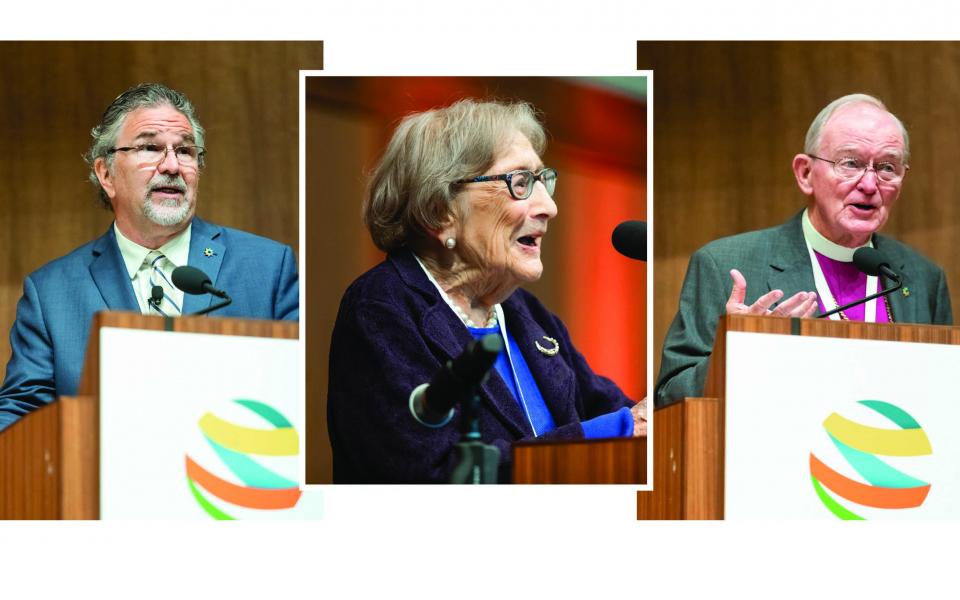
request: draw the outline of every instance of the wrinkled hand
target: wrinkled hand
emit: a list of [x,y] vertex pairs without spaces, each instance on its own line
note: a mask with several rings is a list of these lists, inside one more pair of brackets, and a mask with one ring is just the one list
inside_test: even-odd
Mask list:
[[742,274],[734,268],[730,273],[733,283],[733,288],[726,304],[726,314],[743,314],[752,315],[798,317],[804,318],[811,317],[817,309],[817,296],[815,292],[800,292],[780,303],[774,310],[769,309],[772,305],[782,298],[783,294],[782,290],[773,290],[760,297],[751,305],[743,304],[746,296],[747,283]]
[[647,436],[647,399],[645,398],[630,408],[633,417],[634,425],[633,437]]

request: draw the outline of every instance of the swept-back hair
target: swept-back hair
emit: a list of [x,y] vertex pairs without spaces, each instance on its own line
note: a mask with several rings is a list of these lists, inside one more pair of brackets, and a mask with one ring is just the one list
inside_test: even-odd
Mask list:
[[[118,96],[105,111],[100,122],[91,130],[92,144],[83,157],[90,169],[88,178],[98,191],[100,200],[104,208],[111,209],[110,200],[100,183],[95,171],[95,163],[98,158],[104,158],[108,169],[112,167],[114,155],[108,152],[115,146],[117,138],[127,116],[137,109],[169,105],[186,117],[192,127],[196,145],[204,146],[204,130],[196,116],[194,106],[184,94],[159,83],[142,83],[127,90]],[[204,158],[201,154],[199,167],[203,168]]]
[[903,159],[904,163],[909,163],[910,152],[909,147],[909,136],[901,120],[887,109],[883,102],[875,97],[861,93],[856,93],[843,96],[833,101],[823,108],[810,125],[805,140],[804,152],[808,154],[819,154],[822,138],[822,129],[833,114],[842,107],[853,104],[868,104],[876,107],[888,113],[896,122],[900,130],[904,144],[904,154]]
[[517,131],[526,136],[535,152],[541,156],[546,146],[546,134],[534,108],[526,102],[511,103],[465,99],[448,106],[408,115],[398,125],[383,155],[372,173],[363,206],[364,221],[376,246],[387,252],[400,248],[415,238],[425,236],[428,230],[442,228],[456,209],[452,201],[463,187],[455,181],[481,175],[494,164],[498,154]]

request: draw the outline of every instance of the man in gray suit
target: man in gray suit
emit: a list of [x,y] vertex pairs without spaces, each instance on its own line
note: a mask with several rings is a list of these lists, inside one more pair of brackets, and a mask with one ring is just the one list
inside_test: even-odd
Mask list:
[[901,291],[830,317],[871,322],[952,323],[952,314],[944,270],[904,244],[877,234],[898,198],[909,161],[909,137],[901,122],[876,98],[858,93],[834,100],[819,113],[808,130],[804,151],[793,158],[793,170],[800,190],[809,198],[807,208],[783,225],[712,241],[692,255],[682,288],[679,309],[665,339],[655,399],[658,407],[691,396],[701,396],[719,317],[725,313],[809,317],[868,295],[882,286],[877,277],[868,277],[851,264],[853,252],[859,247],[872,245],[884,254],[905,283]]

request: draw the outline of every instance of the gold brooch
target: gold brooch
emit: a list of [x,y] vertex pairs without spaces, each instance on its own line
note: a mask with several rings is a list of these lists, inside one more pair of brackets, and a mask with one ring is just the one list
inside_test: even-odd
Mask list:
[[540,344],[539,340],[536,340],[535,343],[536,348],[543,354],[549,356],[555,356],[559,351],[559,345],[557,340],[553,338],[546,336],[542,336],[542,340],[543,339],[552,344],[552,348],[546,348]]
[[214,255],[214,252],[212,248],[208,247],[206,247],[203,251],[204,256],[206,257],[210,257]]

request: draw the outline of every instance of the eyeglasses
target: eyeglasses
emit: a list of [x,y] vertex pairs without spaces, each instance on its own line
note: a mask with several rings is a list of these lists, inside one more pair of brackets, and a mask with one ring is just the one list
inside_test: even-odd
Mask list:
[[888,161],[873,163],[873,161],[868,162],[852,157],[843,157],[834,161],[819,157],[811,154],[806,154],[811,158],[831,163],[837,176],[843,179],[858,180],[865,174],[871,165],[879,180],[889,183],[899,182],[904,176],[909,166],[898,162]]
[[142,144],[137,146],[112,148],[106,153],[111,154],[118,152],[133,152],[136,160],[142,164],[159,164],[166,158],[168,151],[172,150],[179,164],[185,167],[196,167],[205,153],[205,148],[193,145],[168,146],[157,144]]
[[556,170],[551,168],[545,168],[537,173],[527,170],[518,170],[499,175],[488,175],[454,181],[459,184],[502,180],[506,182],[508,190],[514,200],[524,200],[530,197],[533,191],[536,181],[540,181],[544,186],[548,194],[552,197],[555,189],[558,175]]

